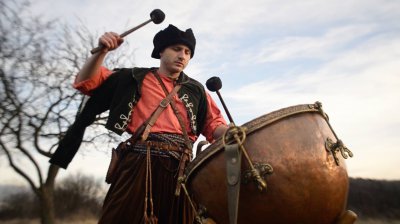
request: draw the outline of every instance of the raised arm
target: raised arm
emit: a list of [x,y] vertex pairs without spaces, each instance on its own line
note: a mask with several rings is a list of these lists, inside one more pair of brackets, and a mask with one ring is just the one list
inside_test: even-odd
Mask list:
[[90,57],[88,59],[78,74],[75,81],[80,82],[89,79],[95,74],[98,72],[108,52],[113,50],[117,48],[122,44],[123,40],[117,33],[111,32],[105,32],[99,39],[99,45],[103,45],[105,47],[100,51],[96,53],[95,53]]

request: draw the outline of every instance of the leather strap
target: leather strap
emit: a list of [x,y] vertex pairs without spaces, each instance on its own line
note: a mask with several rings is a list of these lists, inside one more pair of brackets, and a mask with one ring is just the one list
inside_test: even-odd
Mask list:
[[[192,145],[187,132],[186,126],[180,113],[177,109],[174,101],[171,101],[170,103],[173,110],[175,114],[182,129],[183,134],[185,139],[185,143],[187,147],[191,149],[192,147]],[[161,79],[157,71],[153,71],[153,73],[157,79],[160,83],[162,88],[166,95],[168,92],[168,91],[165,86],[165,85]],[[180,87],[179,83],[177,86],[179,85]]]
[[145,123],[145,128],[144,130],[141,138],[143,141],[147,139],[148,136],[153,125],[154,125],[158,118],[164,110],[169,104],[173,102],[173,96],[178,92],[181,87],[181,85],[176,85],[173,90],[169,93],[168,92],[165,94],[168,94],[160,103],[156,110],[152,113],[151,117],[148,119],[146,125]]
[[[171,107],[173,108],[174,114],[175,114],[182,129],[183,135],[185,140],[185,144],[187,148],[182,155],[179,166],[178,171],[178,179],[175,194],[177,196],[179,196],[181,187],[180,182],[183,176],[185,167],[187,162],[190,161],[190,156],[192,152],[192,143],[189,138],[186,126],[181,115],[176,107],[175,101],[171,101]],[[157,71],[153,71],[153,73],[157,79],[159,81],[164,92],[167,94],[168,92],[166,88]]]
[[138,141],[137,140],[136,145],[147,146],[151,146],[149,147],[157,149],[161,150],[170,151],[182,152],[184,150],[180,147],[175,145],[171,145],[171,144],[165,142],[151,141],[147,140],[149,141]]
[[238,144],[226,144],[225,147],[226,171],[227,169],[227,190],[228,204],[229,224],[237,224],[238,210],[239,200],[240,186],[241,180],[240,182],[241,172],[241,155]]

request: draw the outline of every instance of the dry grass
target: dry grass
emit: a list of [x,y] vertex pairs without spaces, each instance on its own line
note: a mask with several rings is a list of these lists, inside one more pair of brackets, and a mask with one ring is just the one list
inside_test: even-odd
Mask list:
[[[400,220],[394,220],[374,219],[360,219],[355,222],[355,224],[400,224]],[[57,224],[97,224],[97,219],[93,218],[85,218],[87,219],[77,220],[78,219],[59,220],[58,219]],[[0,220],[0,224],[40,224],[40,221],[37,219],[33,220],[21,219],[17,219],[19,220],[1,221]]]
[[370,219],[361,219],[357,220],[355,224],[400,224],[400,220],[394,220],[378,219],[372,219],[368,218]]
[[60,221],[59,224],[97,224],[97,221],[99,220],[95,219],[89,219],[85,220],[68,220]]
[[[55,223],[60,224],[97,224],[98,219],[91,218],[91,219],[74,220],[74,219],[63,220],[59,220]],[[0,221],[0,224],[40,224],[40,220],[38,219],[31,220],[25,219],[16,219],[14,220],[4,221]]]
[[0,221],[0,224],[38,224],[40,223],[39,220],[34,219],[36,220],[22,219],[13,219],[15,220]]

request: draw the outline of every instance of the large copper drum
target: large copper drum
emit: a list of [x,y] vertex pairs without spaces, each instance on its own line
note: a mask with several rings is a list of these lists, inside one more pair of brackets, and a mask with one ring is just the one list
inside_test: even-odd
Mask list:
[[[336,154],[339,161],[335,162],[332,152],[327,151],[326,146],[328,138],[336,142],[336,137],[318,103],[289,107],[270,113],[255,119],[243,125],[247,130],[247,136],[244,145],[253,163],[270,164],[274,171],[266,176],[267,190],[260,192],[254,183],[241,184],[240,191],[238,214],[238,223],[243,224],[285,223],[330,224],[335,222],[345,209],[348,191],[348,176],[344,160],[340,153]],[[186,185],[196,204],[206,208],[208,216],[217,222],[222,224],[229,223],[227,195],[226,166],[223,143],[221,138],[201,152],[188,166],[185,173],[187,178]],[[242,163],[241,170],[242,176],[250,168],[248,163],[242,156]]]

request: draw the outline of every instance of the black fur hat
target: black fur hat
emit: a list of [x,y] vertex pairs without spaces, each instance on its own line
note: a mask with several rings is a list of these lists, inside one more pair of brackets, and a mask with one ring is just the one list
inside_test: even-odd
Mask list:
[[163,50],[169,46],[176,44],[182,44],[187,46],[191,51],[191,58],[193,57],[196,43],[196,40],[193,33],[191,29],[188,29],[184,32],[180,30],[176,27],[170,24],[168,27],[163,30],[160,31],[155,35],[153,40],[154,48],[151,55],[153,58],[160,59],[160,54]]

